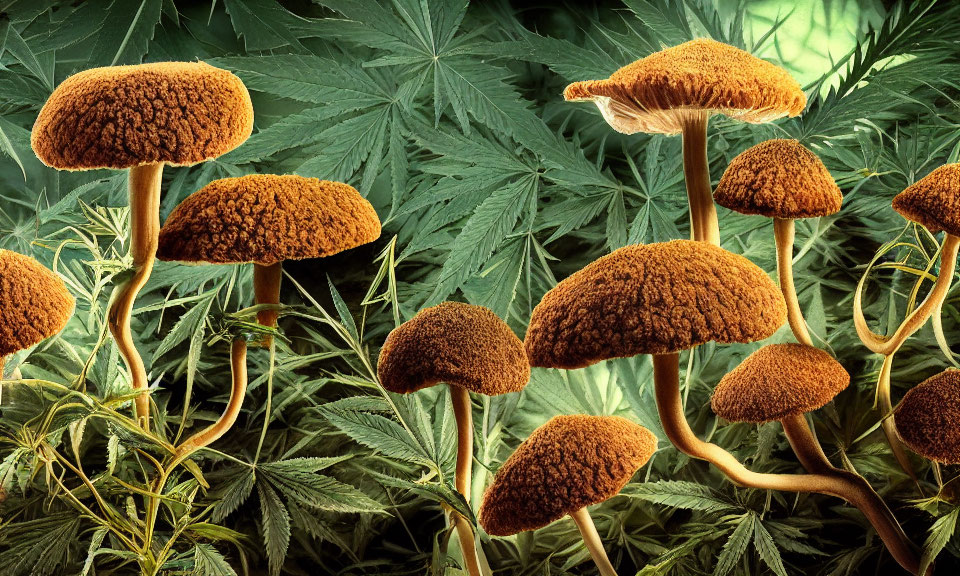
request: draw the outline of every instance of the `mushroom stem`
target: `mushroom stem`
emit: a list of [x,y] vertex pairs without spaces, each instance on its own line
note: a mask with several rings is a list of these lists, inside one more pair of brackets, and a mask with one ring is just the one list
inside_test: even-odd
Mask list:
[[[458,443],[455,476],[455,488],[466,500],[467,506],[471,506],[470,497],[472,475],[473,439],[472,405],[469,393],[466,389],[453,385],[447,385],[450,391],[457,428],[457,437]],[[470,576],[481,576],[480,567],[473,530],[467,521],[459,512],[451,510],[451,518],[458,532],[462,555]]]
[[919,559],[913,546],[881,499],[863,479],[854,474],[840,470],[827,474],[771,474],[754,472],[748,469],[731,454],[719,446],[699,439],[686,421],[680,390],[678,353],[653,354],[655,394],[658,411],[665,434],[674,446],[689,456],[710,462],[736,484],[759,489],[827,494],[844,499],[863,513],[873,526],[896,561],[912,575],[919,572]]
[[617,576],[617,572],[612,565],[606,553],[595,525],[586,507],[585,507],[569,514],[578,527],[584,542],[599,570],[601,576]]
[[887,441],[899,465],[910,477],[919,489],[919,480],[908,455],[905,447],[900,439],[893,414],[893,407],[891,395],[891,373],[895,351],[884,356],[884,361],[881,367],[877,385],[877,403],[881,412],[881,426]]
[[804,414],[800,413],[785,416],[780,420],[787,438],[799,461],[807,471],[812,473],[829,474],[835,470],[811,430]]
[[939,275],[933,287],[921,305],[914,310],[900,325],[892,336],[887,337],[874,333],[867,324],[862,307],[862,292],[865,281],[861,280],[855,292],[853,305],[854,321],[858,336],[869,349],[877,354],[889,355],[898,350],[906,339],[920,328],[932,314],[941,307],[947,295],[955,270],[960,242],[960,237],[947,233],[941,248]]
[[130,218],[130,253],[133,259],[133,274],[126,282],[115,289],[115,296],[109,311],[109,327],[130,373],[133,389],[141,394],[135,398],[135,407],[138,423],[145,430],[149,430],[150,407],[146,369],[134,342],[130,325],[132,311],[137,295],[150,277],[157,248],[160,225],[159,212],[163,163],[155,163],[130,168],[128,179]]
[[685,114],[681,124],[684,173],[690,214],[692,240],[707,242],[719,246],[720,242],[718,221],[712,191],[707,153],[707,130],[709,114],[703,111],[692,111]]
[[780,288],[786,302],[789,325],[799,343],[813,345],[798,300],[793,278],[792,266],[795,226],[793,219],[774,218],[774,228],[777,258],[777,268]]
[[[280,292],[282,277],[282,261],[268,265],[254,263],[253,285],[256,305],[269,304],[275,306],[279,306]],[[275,308],[260,310],[257,314],[258,323],[266,327],[276,327],[279,311]],[[269,347],[273,336],[266,336],[261,342],[262,346]]]

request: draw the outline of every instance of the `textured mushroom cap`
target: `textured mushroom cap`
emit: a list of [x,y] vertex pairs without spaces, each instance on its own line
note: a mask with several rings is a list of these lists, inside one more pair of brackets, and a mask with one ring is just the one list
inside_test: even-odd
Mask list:
[[842,193],[822,161],[812,152],[795,140],[775,139],[763,142],[746,150],[733,159],[721,179],[714,193],[714,199],[719,205],[744,214],[757,214],[773,218],[792,219],[824,216],[838,212],[842,202]]
[[574,415],[555,417],[534,431],[504,463],[485,492],[479,514],[479,521],[487,533],[497,536],[506,536],[542,527],[584,507],[602,502],[616,495],[656,451],[657,440],[650,431],[622,417]]
[[489,396],[520,391],[526,386],[530,376],[530,370],[521,342],[506,323],[490,310],[484,307],[457,302],[446,302],[421,310],[410,320],[400,325],[389,334],[380,353],[378,363],[378,377],[385,389],[397,393],[410,393],[442,382]]
[[685,112],[700,111],[719,113],[750,123],[763,123],[785,116],[797,116],[805,109],[806,97],[800,86],[786,70],[735,47],[709,39],[696,39],[652,54],[621,68],[612,74],[609,79],[577,82],[567,86],[563,94],[566,100],[592,100],[597,104],[607,122],[617,131],[628,134],[639,132],[676,133],[681,130],[680,120]]
[[253,175],[215,180],[187,198],[171,213],[159,234],[158,259],[190,262],[229,263],[253,262],[268,265],[285,260],[324,257],[376,240],[381,232],[380,221],[372,205],[352,187],[346,184],[292,175]]
[[89,69],[69,77],[57,87],[41,110],[32,131],[31,141],[34,152],[44,164],[59,169],[127,168],[152,163],[190,165],[217,157],[235,148],[250,136],[253,124],[253,110],[249,94],[240,79],[231,73],[202,62],[163,62],[147,64]]
[[952,235],[960,236],[960,163],[942,165],[894,197],[892,207],[905,218],[921,224],[933,232],[943,230]]
[[947,464],[960,464],[960,370],[949,369],[926,380],[907,392],[897,408],[894,416],[897,429],[902,440],[912,449],[926,458]]
[[782,419],[787,416],[806,413],[821,408],[849,385],[850,377],[846,370],[827,352],[809,345],[791,343],[767,345],[754,352],[721,379],[714,391],[711,401],[712,408],[716,414],[729,421],[761,423]]
[[586,366],[611,358],[681,351],[711,341],[725,343],[750,342],[770,337],[786,320],[786,308],[781,292],[765,272],[745,258],[704,242],[676,240],[671,242],[627,246],[599,259],[562,281],[545,295],[533,312],[525,339],[525,346],[531,366],[572,369]]
[[0,358],[36,344],[62,330],[73,313],[75,302],[61,278],[32,258],[0,248]]

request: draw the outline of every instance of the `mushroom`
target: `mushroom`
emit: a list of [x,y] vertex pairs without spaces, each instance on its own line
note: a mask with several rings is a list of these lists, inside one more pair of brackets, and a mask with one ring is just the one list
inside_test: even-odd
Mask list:
[[594,101],[612,128],[624,134],[647,133],[682,134],[684,169],[690,211],[692,238],[719,245],[719,228],[711,190],[707,146],[707,127],[710,115],[718,113],[749,123],[765,123],[782,117],[800,115],[806,104],[806,97],[800,85],[783,69],[735,47],[709,39],[696,39],[652,54],[615,71],[608,79],[576,82],[566,87],[563,97],[569,101]]
[[[458,445],[455,478],[456,489],[469,503],[472,477],[473,440],[472,407],[469,392],[490,396],[521,391],[526,385],[531,374],[521,342],[506,323],[489,309],[479,306],[456,302],[445,302],[420,311],[410,320],[400,325],[389,334],[379,355],[377,371],[382,386],[390,392],[406,394],[442,383],[448,384],[456,420]],[[458,513],[454,518],[465,562],[471,576],[479,576],[480,572],[473,532],[467,522]]]
[[[672,242],[625,246],[594,262],[565,279],[547,293],[533,311],[524,343],[531,366],[575,369],[613,358],[651,354],[653,359],[655,398],[663,429],[669,439],[682,453],[711,462],[738,485],[763,489],[823,493],[843,498],[865,513],[876,527],[890,520],[877,512],[871,495],[861,485],[831,474],[767,474],[752,472],[720,446],[700,440],[686,422],[679,380],[679,352],[712,341],[720,343],[746,343],[770,337],[786,320],[786,308],[780,291],[763,271],[747,259],[707,243],[676,239]],[[919,562],[908,540],[892,538],[897,529],[882,525],[877,531],[899,564],[916,575]]]
[[929,378],[907,392],[894,413],[897,429],[903,442],[917,453],[931,460],[945,464],[960,464],[960,428],[957,424],[960,420],[960,370],[948,369]]
[[502,465],[484,495],[479,517],[480,523],[490,535],[506,536],[543,527],[567,515],[573,519],[602,576],[616,576],[616,572],[607,555],[587,507],[607,500],[617,495],[632,477],[650,458],[656,450],[657,440],[649,430],[619,416],[566,415],[554,417],[531,434]]
[[237,147],[251,134],[253,122],[252,104],[245,86],[235,75],[201,62],[163,62],[147,64],[90,69],[69,77],[55,89],[41,110],[32,130],[31,142],[34,152],[44,164],[60,170],[129,169],[130,251],[133,261],[133,275],[117,288],[109,313],[109,326],[131,375],[133,389],[140,393],[135,402],[137,418],[144,429],[149,429],[150,411],[146,370],[132,338],[130,319],[136,297],[151,275],[157,242],[163,164],[186,166],[212,159]]
[[796,140],[774,139],[757,144],[735,157],[724,173],[714,192],[714,198],[717,204],[743,214],[755,214],[773,218],[779,281],[787,306],[788,323],[800,344],[813,345],[798,302],[792,274],[793,247],[795,230],[794,219],[826,216],[840,211],[843,197],[841,191],[820,159]]

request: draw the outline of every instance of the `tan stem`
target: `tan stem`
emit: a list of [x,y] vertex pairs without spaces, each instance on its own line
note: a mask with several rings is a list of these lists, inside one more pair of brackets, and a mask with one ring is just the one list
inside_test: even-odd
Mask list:
[[812,346],[812,341],[798,301],[794,283],[792,266],[795,226],[793,219],[784,219],[774,218],[774,226],[779,284],[787,306],[788,322],[798,342]]
[[[472,474],[473,443],[472,405],[469,393],[466,389],[453,385],[449,386],[458,433],[457,437],[458,443],[455,476],[455,488],[466,500],[467,506],[471,506],[470,497]],[[454,510],[450,514],[458,533],[462,555],[468,571],[471,576],[481,576],[480,565],[473,530],[469,523],[461,514]]]
[[899,465],[919,487],[919,479],[909,458],[907,450],[900,439],[893,416],[893,406],[891,394],[891,373],[895,351],[884,357],[884,361],[881,367],[877,385],[877,402],[881,415],[881,426],[887,441]]
[[[276,308],[279,304],[281,283],[283,274],[281,261],[271,265],[263,265],[255,263],[253,278],[255,301],[257,305],[266,304],[273,305],[274,308],[262,310],[257,313],[258,323],[266,327],[276,327],[279,312]],[[262,340],[261,345],[268,348],[273,337],[267,336]]]
[[867,324],[862,307],[862,291],[865,283],[865,279],[859,283],[854,295],[853,311],[855,328],[860,339],[873,352],[884,355],[889,355],[899,349],[905,340],[920,328],[933,313],[941,307],[947,295],[955,270],[960,242],[960,237],[947,233],[941,250],[939,275],[933,287],[921,305],[914,310],[900,325],[892,336],[887,337],[874,333]]
[[799,461],[808,472],[828,474],[836,470],[829,461],[820,444],[814,436],[810,428],[805,415],[801,413],[787,416],[780,420],[786,436]]
[[617,572],[611,563],[606,553],[595,525],[586,507],[573,512],[569,516],[574,520],[582,536],[584,542],[590,554],[597,566],[601,576],[617,576]]
[[705,112],[690,112],[681,122],[684,171],[690,214],[692,240],[707,242],[719,246],[720,242],[718,221],[712,191],[707,153],[707,130],[709,114]]
[[682,403],[679,384],[679,355],[676,353],[653,355],[655,391],[657,406],[664,431],[671,443],[687,455],[708,461],[715,466],[736,484],[753,488],[782,491],[826,494],[844,499],[863,513],[874,527],[895,560],[910,573],[917,574],[919,567],[919,561],[915,550],[881,500],[865,482],[853,480],[850,473],[839,471],[835,474],[775,474],[757,473],[746,468],[731,454],[719,446],[700,440],[687,423]]
[[133,389],[141,394],[135,399],[136,416],[143,430],[149,430],[150,407],[146,369],[134,342],[130,325],[132,310],[137,296],[150,277],[157,248],[160,225],[159,212],[163,164],[149,164],[130,168],[128,178],[130,217],[130,254],[133,260],[133,275],[122,285],[115,288],[115,295],[109,311],[109,327],[130,374]]

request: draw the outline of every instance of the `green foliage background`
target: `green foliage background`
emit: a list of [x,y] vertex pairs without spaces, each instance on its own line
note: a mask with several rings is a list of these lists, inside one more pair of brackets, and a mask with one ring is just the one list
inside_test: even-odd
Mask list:
[[[867,477],[945,574],[960,565],[953,469],[935,470],[918,460],[920,489],[899,470],[879,432],[872,391],[880,361],[858,342],[851,321],[851,290],[883,243],[903,240],[882,254],[870,285],[867,311],[877,330],[895,326],[915,299],[916,273],[933,262],[937,239],[906,224],[889,206],[893,194],[960,152],[960,5],[954,2],[629,0],[601,5],[409,0],[224,1],[116,0],[58,3],[41,0],[0,0],[0,247],[32,255],[62,273],[78,300],[77,316],[62,335],[11,361],[28,379],[84,388],[84,402],[50,385],[6,386],[1,424],[0,475],[6,501],[0,504],[0,574],[133,574],[137,566],[114,537],[68,506],[36,450],[47,445],[83,465],[119,514],[138,521],[137,502],[123,484],[142,482],[147,465],[136,449],[144,442],[105,414],[122,404],[129,385],[103,320],[111,286],[126,267],[126,174],[103,171],[71,173],[46,169],[30,152],[29,129],[51,90],[70,73],[95,66],[197,58],[238,73],[253,94],[257,127],[247,144],[213,162],[164,171],[163,218],[182,199],[215,178],[255,172],[293,173],[350,182],[372,201],[385,225],[379,243],[321,261],[290,263],[274,371],[267,351],[250,351],[251,388],[238,426],[169,485],[160,534],[180,536],[166,568],[170,574],[458,574],[458,548],[448,545],[440,502],[462,507],[452,488],[453,430],[450,402],[439,390],[389,397],[376,386],[375,355],[389,330],[424,306],[453,298],[490,306],[522,336],[531,309],[556,281],[618,246],[687,236],[679,137],[614,134],[593,106],[564,103],[559,93],[569,81],[604,77],[620,66],[666,46],[704,35],[744,48],[789,68],[805,85],[810,102],[804,116],[761,127],[717,118],[711,122],[709,145],[714,180],[736,153],[768,137],[796,137],[821,156],[845,192],[844,209],[837,216],[798,222],[795,271],[800,300],[818,342],[831,350],[854,376],[854,385],[813,418],[832,462],[852,466]],[[620,574],[898,574],[864,517],[834,498],[737,489],[706,465],[684,458],[659,435],[661,449],[618,498],[591,510]],[[171,440],[216,418],[226,398],[230,370],[224,338],[250,318],[250,270],[245,267],[191,267],[160,263],[139,302],[133,324]],[[537,369],[523,394],[474,400],[478,439],[474,507],[492,471],[532,429],[556,413],[624,414],[658,433],[648,359],[618,360],[573,372]],[[761,471],[799,471],[778,425],[727,425],[709,411],[709,394],[717,380],[755,347],[706,345],[683,357],[688,420],[698,430]],[[595,571],[572,523],[564,520],[539,531],[505,539],[480,538],[496,574],[589,574]],[[771,221],[720,210],[722,244],[772,272],[775,267]],[[957,360],[926,326],[899,355],[893,376],[897,394]],[[960,319],[956,289],[944,309],[946,342],[955,340]],[[74,479],[63,480],[81,500],[90,496]],[[260,433],[269,411],[270,427],[260,447]],[[792,340],[785,328],[770,341]]]

